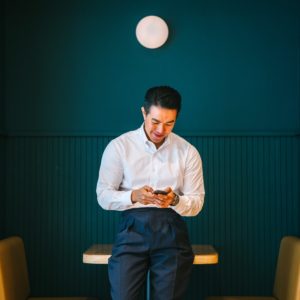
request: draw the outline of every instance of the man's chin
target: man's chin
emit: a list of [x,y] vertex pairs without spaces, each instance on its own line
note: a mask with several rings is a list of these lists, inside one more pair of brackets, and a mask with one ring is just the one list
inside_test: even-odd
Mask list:
[[152,137],[152,141],[155,143],[161,143],[164,139],[166,137],[158,138],[156,137]]

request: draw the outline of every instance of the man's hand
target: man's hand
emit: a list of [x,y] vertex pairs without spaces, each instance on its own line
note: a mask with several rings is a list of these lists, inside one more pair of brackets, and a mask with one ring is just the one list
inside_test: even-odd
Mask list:
[[154,190],[151,187],[147,186],[142,187],[142,188],[135,190],[132,191],[131,198],[132,203],[134,203],[139,202],[145,205],[151,204],[159,206],[161,208],[166,208],[170,206],[174,199],[174,194],[171,188],[169,187],[165,190],[167,193],[167,195],[157,194],[153,194]]
[[167,195],[159,194],[154,194],[155,200],[155,204],[162,208],[166,208],[170,206],[174,199],[174,193],[170,187],[164,190],[167,192]]
[[141,203],[145,205],[149,204],[153,204],[153,198],[154,200],[153,194],[153,190],[152,188],[148,186],[145,186],[141,188],[136,190],[133,190],[131,194],[131,199],[132,203],[140,202]]

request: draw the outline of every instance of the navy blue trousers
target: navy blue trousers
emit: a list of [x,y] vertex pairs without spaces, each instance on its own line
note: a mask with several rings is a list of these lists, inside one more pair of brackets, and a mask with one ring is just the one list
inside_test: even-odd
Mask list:
[[148,269],[150,273],[150,291],[151,299],[156,300],[175,300],[184,299],[184,295],[186,290],[191,272],[194,257],[188,236],[187,227],[182,217],[173,210],[168,208],[164,209],[156,208],[139,208],[123,211],[119,229],[113,249],[108,268],[111,288],[111,295],[113,300],[137,300],[141,290],[146,280]]

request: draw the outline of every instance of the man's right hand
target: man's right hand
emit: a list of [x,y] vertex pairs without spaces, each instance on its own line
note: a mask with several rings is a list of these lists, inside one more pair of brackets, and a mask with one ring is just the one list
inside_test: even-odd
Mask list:
[[147,186],[145,186],[141,188],[136,190],[133,190],[131,194],[131,199],[132,203],[140,202],[141,203],[145,205],[149,204],[153,204],[154,200],[153,191],[154,191],[151,187]]

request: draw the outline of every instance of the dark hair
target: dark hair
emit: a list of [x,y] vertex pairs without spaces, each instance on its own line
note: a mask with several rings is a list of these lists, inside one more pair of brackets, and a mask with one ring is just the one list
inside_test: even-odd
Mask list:
[[177,111],[177,117],[179,113],[181,108],[181,96],[178,91],[168,86],[159,86],[157,87],[153,87],[149,89],[148,90],[145,95],[144,107],[146,114],[148,114],[152,105],[157,106],[159,106],[163,108],[172,109],[176,109]]

